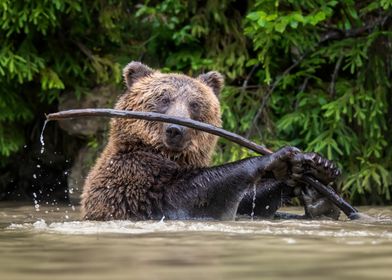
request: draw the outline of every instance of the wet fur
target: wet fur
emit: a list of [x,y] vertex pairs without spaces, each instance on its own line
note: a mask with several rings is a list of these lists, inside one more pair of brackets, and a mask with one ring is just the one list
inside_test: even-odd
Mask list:
[[[191,141],[187,148],[180,153],[171,151],[164,146],[162,139],[162,123],[127,119],[112,119],[109,140],[107,146],[90,172],[86,180],[82,197],[82,209],[84,218],[101,220],[116,219],[145,219],[163,215],[162,210],[162,189],[179,172],[186,172],[191,169],[208,166],[217,141],[217,137],[207,133],[191,130]],[[127,91],[122,95],[115,106],[115,109],[159,112],[157,106],[163,92],[170,92],[170,98],[179,98],[183,92],[177,92],[179,88],[187,92],[187,100],[197,99],[201,103],[201,111],[197,120],[221,127],[221,117],[219,101],[216,95],[206,82],[206,76],[200,80],[179,74],[163,74],[157,71],[143,72],[141,77],[135,82],[128,82],[129,70],[124,68],[124,77],[129,87]],[[208,82],[219,81],[217,87],[221,87],[223,83],[220,76]]]
[[[242,199],[247,197],[254,183],[258,185],[257,213],[270,218],[280,206],[283,182],[292,174],[299,176],[302,171],[302,159],[296,159],[297,149],[287,148],[269,156],[251,158],[217,167],[208,167],[218,138],[210,134],[190,129],[188,132],[190,140],[185,149],[180,152],[170,150],[164,142],[164,123],[127,119],[112,119],[108,144],[87,177],[82,196],[82,214],[84,219],[99,220],[124,219],[159,219],[163,216],[172,219],[207,218],[222,219],[234,219]],[[131,62],[124,70],[124,80],[128,88],[117,102],[115,109],[142,111],[163,112],[165,100],[170,99],[177,107],[170,111],[173,115],[180,112],[188,117],[217,126],[221,126],[221,115],[218,95],[223,85],[223,78],[218,72],[210,72],[194,78],[179,74],[163,74],[137,62]],[[333,179],[334,167],[316,168],[319,173]],[[192,102],[197,102],[198,110],[192,110]],[[240,209],[245,207],[243,203]]]

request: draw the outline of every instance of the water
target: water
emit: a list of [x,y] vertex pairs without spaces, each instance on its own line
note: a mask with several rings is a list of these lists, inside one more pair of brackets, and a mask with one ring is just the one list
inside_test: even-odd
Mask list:
[[254,218],[254,211],[256,204],[256,194],[257,196],[256,184],[253,184],[253,191],[252,204],[251,219],[253,222]]
[[365,223],[344,220],[339,222],[325,221],[269,221],[245,218],[235,222],[189,221],[175,221],[133,222],[127,221],[95,222],[79,221],[79,210],[66,206],[55,208],[41,205],[41,212],[36,212],[33,205],[26,206],[6,204],[0,204],[0,279],[167,279],[340,279],[391,279],[392,271],[392,207],[359,209],[370,215],[377,217],[377,222]]
[[40,136],[41,149],[40,153],[43,154],[45,150],[44,135],[44,131],[48,122],[48,120],[45,120]]

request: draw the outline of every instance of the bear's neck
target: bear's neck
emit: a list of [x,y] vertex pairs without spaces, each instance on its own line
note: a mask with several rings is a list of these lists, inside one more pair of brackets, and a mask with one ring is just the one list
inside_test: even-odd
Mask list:
[[[130,139],[125,143],[123,143],[116,141],[116,143],[110,139],[107,149],[112,151],[115,153],[125,153],[130,154],[138,152],[151,153],[155,155],[160,155],[167,160],[173,161],[181,167],[184,168],[198,168],[207,167],[210,162],[210,154],[206,153],[203,153],[203,151],[186,151],[179,153],[171,151],[166,148],[162,145],[161,147],[155,147],[146,143],[139,139]],[[114,145],[109,144],[114,142]]]

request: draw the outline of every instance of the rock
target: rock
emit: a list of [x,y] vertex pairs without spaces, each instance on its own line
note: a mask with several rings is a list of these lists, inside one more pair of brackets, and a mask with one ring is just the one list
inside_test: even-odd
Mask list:
[[81,148],[73,163],[72,167],[68,176],[68,194],[71,204],[76,205],[80,204],[80,197],[82,193],[83,189],[83,185],[87,175],[90,169],[95,162],[96,157],[99,155],[101,149],[87,146]]
[[[87,139],[85,145],[80,148],[74,160],[67,179],[68,187],[68,195],[71,203],[74,205],[80,204],[80,196],[83,190],[83,185],[86,177],[91,167],[104,146],[106,142],[106,133],[108,128],[109,118],[81,118],[77,119],[59,121],[59,126],[69,134],[78,138]],[[91,93],[79,99],[72,93],[66,94],[60,98],[59,106],[59,110],[64,110],[84,108],[113,108],[114,104],[118,97],[122,92],[113,86],[106,86],[94,89]]]
[[[96,88],[90,93],[78,99],[74,93],[67,93],[60,97],[59,104],[59,111],[72,109],[93,108],[112,108],[117,98],[121,93],[121,91],[113,86],[105,86]],[[108,125],[109,119],[95,118],[82,118],[76,119],[59,121],[60,127],[71,135],[82,138],[86,138],[106,130]]]

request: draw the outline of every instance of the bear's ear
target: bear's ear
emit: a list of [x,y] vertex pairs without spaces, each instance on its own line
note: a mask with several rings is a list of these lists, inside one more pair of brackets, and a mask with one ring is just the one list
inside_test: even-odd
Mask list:
[[140,62],[138,62],[132,61],[124,67],[123,71],[123,75],[124,81],[126,84],[127,88],[130,88],[134,82],[143,77],[150,75],[154,72],[152,69],[145,65]]
[[196,78],[213,89],[213,93],[214,92],[216,96],[219,96],[224,84],[224,79],[223,75],[218,72],[214,71],[210,71],[210,72],[203,74],[200,75]]

